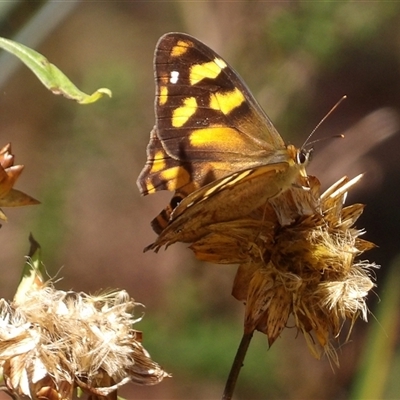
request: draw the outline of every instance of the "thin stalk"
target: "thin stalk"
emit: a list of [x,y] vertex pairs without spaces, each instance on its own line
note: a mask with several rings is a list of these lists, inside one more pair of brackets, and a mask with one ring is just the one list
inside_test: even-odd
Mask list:
[[254,331],[249,333],[244,333],[239,346],[234,360],[227,380],[222,398],[222,400],[231,400],[233,395],[233,394],[239,374],[244,362],[245,357],[250,343],[253,336]]

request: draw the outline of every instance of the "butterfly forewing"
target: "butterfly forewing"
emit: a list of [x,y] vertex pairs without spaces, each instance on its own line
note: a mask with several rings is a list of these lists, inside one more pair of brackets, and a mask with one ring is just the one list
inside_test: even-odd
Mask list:
[[[209,48],[199,41],[187,35],[171,33],[162,37],[158,43],[155,55],[156,98],[155,103],[157,133],[166,151],[172,158],[193,163],[197,161],[201,162],[201,174],[207,174],[209,169],[222,171],[219,175],[225,175],[227,171],[236,171],[272,162],[283,161],[284,154],[280,154],[277,150],[284,150],[286,146],[268,118],[237,74],[225,61]],[[206,168],[208,162],[214,163],[210,168]]]

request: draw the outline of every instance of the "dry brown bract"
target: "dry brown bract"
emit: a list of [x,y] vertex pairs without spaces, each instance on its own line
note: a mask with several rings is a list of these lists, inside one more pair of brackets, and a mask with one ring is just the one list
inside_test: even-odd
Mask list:
[[15,398],[63,400],[72,398],[74,390],[78,387],[88,394],[90,399],[116,399],[116,389],[130,381],[143,385],[157,384],[168,375],[158,364],[153,361],[141,343],[141,332],[133,329],[132,325],[139,320],[133,317],[134,307],[139,304],[133,301],[125,291],[116,291],[92,296],[82,293],[58,291],[49,284],[33,290],[28,290],[23,299],[10,304],[0,299],[0,358],[5,384],[3,389]]

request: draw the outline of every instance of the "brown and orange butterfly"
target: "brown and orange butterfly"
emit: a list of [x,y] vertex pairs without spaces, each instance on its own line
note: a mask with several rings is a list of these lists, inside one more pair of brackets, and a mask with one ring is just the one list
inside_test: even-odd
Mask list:
[[152,227],[160,236],[150,248],[155,248],[178,241],[189,242],[200,235],[211,224],[242,218],[306,177],[305,167],[309,160],[310,152],[303,149],[297,149],[292,145],[286,145],[268,117],[254,98],[241,78],[219,55],[197,39],[182,33],[168,33],[160,38],[155,49],[154,63],[156,90],[155,107],[156,123],[151,133],[147,151],[147,161],[137,181],[142,196],[161,190],[169,190],[175,192],[169,204],[152,222]]

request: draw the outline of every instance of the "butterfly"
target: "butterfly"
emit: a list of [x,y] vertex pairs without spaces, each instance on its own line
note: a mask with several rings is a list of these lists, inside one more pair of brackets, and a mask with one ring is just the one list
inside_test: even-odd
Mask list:
[[240,219],[299,182],[304,183],[307,177],[305,169],[312,151],[286,144],[238,74],[217,53],[195,38],[183,33],[167,33],[160,38],[156,46],[154,58],[154,73],[156,86],[155,107],[156,123],[151,132],[147,152],[147,161],[137,180],[139,191],[143,196],[161,190],[173,191],[174,195],[168,205],[152,222],[153,229],[160,235],[156,243],[147,248],[157,249],[162,245],[180,241],[189,242],[208,231],[206,227],[214,223]]

